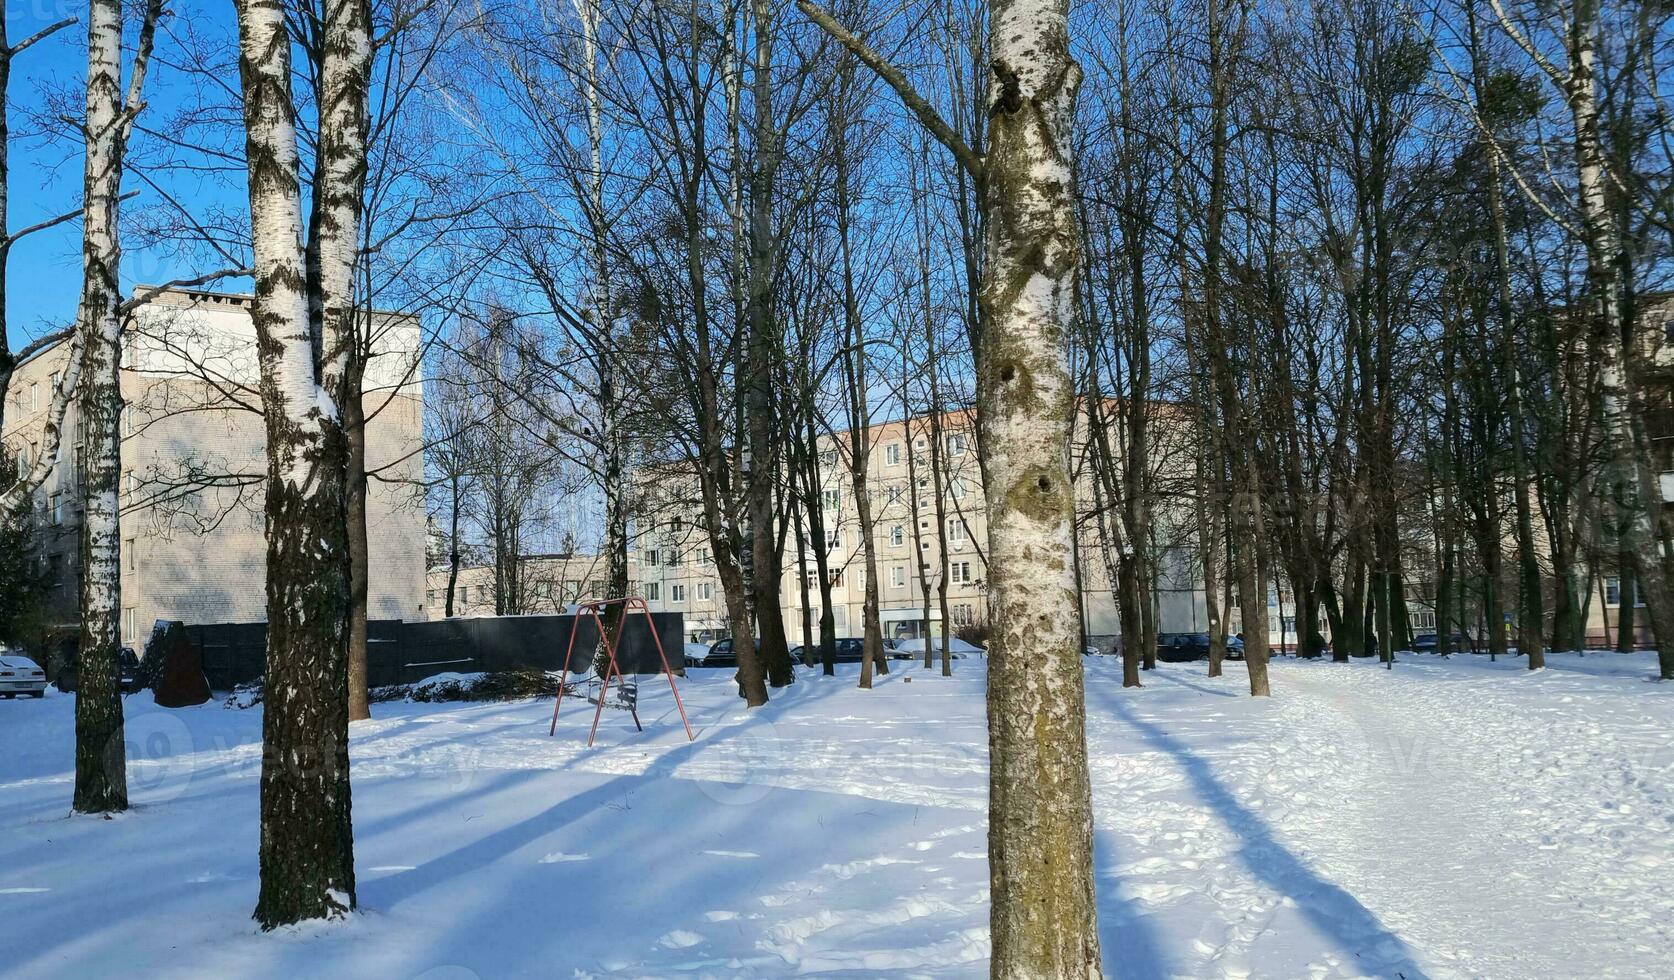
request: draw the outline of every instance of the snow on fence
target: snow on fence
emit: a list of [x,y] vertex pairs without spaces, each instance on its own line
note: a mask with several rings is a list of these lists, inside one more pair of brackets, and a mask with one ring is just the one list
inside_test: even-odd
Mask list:
[[[523,667],[558,671],[578,620],[573,614],[462,618],[422,622],[387,620],[368,622],[368,684],[372,686],[413,682],[441,672],[497,671]],[[262,676],[265,662],[266,623],[188,624],[187,633],[202,652],[205,672],[213,688],[221,691]],[[661,673],[663,667],[642,616],[625,621],[616,654],[624,674]],[[597,628],[590,617],[581,617],[569,669],[582,672],[591,664],[598,641]],[[681,651],[685,629],[681,613],[652,613],[652,619],[665,650]],[[681,663],[676,653],[670,662],[677,670]]]

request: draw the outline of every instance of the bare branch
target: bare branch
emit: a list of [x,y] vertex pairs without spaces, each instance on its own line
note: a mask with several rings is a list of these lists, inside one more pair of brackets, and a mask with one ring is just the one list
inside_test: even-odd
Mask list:
[[68,17],[44,28],[8,49],[6,53],[7,57],[14,57],[30,47],[64,28],[77,23],[76,17]]
[[917,91],[903,73],[840,23],[827,11],[808,0],[796,0],[799,9],[871,69],[895,91],[905,106],[936,139],[949,149],[964,169],[979,182],[983,180],[985,162]]

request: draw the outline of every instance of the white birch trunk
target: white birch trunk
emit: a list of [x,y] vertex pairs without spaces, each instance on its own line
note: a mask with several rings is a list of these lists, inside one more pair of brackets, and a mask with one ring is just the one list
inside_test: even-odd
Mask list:
[[[267,435],[267,642],[261,787],[260,895],[254,918],[266,929],[302,920],[340,915],[355,904],[347,745],[347,554],[345,528],[344,443],[332,387],[342,376],[345,351],[337,328],[354,308],[337,289],[346,279],[326,266],[346,264],[340,244],[321,241],[322,299],[328,336],[324,351],[316,351],[311,334],[291,69],[283,6],[275,0],[237,0],[256,295],[253,312]],[[355,150],[335,128],[352,125],[352,111],[328,93],[322,109],[321,181],[328,185],[351,168],[336,154]],[[327,7],[327,55],[353,59],[356,41],[344,29],[344,6]],[[328,230],[352,244],[354,227],[336,186],[321,203],[322,221],[351,223]],[[325,82],[326,93],[343,91],[341,77]]]
[[[359,311],[354,286],[367,167],[368,95],[371,64],[370,9],[367,0],[321,0],[324,9],[321,51],[319,145],[314,187],[315,282],[309,299],[320,309],[318,362],[321,388],[342,411],[342,425],[354,428],[358,485],[351,489],[345,468],[345,495],[357,488],[360,495],[345,504],[345,547],[350,550],[348,521],[355,520],[354,534],[365,540],[364,473],[364,419],[361,388]],[[349,571],[351,585],[357,593],[351,615],[347,661],[349,721],[370,717],[366,679],[365,618],[366,583]],[[345,464],[352,458],[345,446]]]
[[86,814],[127,809],[120,673],[120,458],[119,425],[121,402],[118,373],[120,353],[117,211],[121,176],[124,123],[121,92],[122,14],[119,0],[94,0],[89,7],[85,134],[83,268],[84,274],[79,326],[84,335],[77,415],[81,446],[78,483],[83,511],[81,527],[80,640],[77,659],[75,810]]
[[1065,347],[1075,315],[1074,282],[1081,259],[1071,132],[1080,70],[1068,51],[1068,0],[994,0],[990,6],[989,150],[986,160],[986,255],[978,407],[988,464],[986,485],[994,637],[989,655],[990,825],[992,976],[1009,978],[1100,976],[1092,869],[1092,824],[1084,726],[1083,683],[1072,542],[1074,493],[1068,460],[1074,400]]
[[1573,119],[1580,200],[1590,283],[1599,318],[1594,343],[1598,360],[1602,422],[1620,505],[1626,506],[1622,547],[1632,557],[1636,584],[1641,591],[1659,653],[1659,671],[1662,679],[1674,679],[1674,597],[1669,594],[1661,553],[1657,515],[1664,503],[1635,391],[1633,365],[1636,340],[1624,306],[1625,279],[1629,265],[1622,236],[1608,198],[1608,177],[1601,139],[1595,62],[1599,28],[1599,9],[1596,0],[1580,0],[1575,4],[1569,39],[1570,67],[1568,94]]

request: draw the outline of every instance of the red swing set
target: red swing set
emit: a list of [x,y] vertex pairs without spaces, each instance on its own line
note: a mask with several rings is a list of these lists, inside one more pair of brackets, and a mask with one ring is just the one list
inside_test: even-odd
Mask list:
[[588,739],[589,748],[593,745],[613,678],[619,679],[619,703],[611,706],[624,708],[632,714],[637,729],[643,731],[637,712],[637,682],[629,682],[620,669],[616,655],[616,641],[620,639],[621,629],[613,640],[607,633],[600,613],[605,607],[619,604],[623,606],[622,626],[631,611],[636,609],[643,614],[652,640],[655,645],[689,741],[695,740],[668,660],[647,604],[642,597],[629,596],[611,599],[592,600],[578,605],[576,627],[572,632],[566,653],[549,733],[549,737],[555,734],[556,724],[567,687],[569,668],[582,615],[590,615],[596,624],[600,642],[606,646],[608,667],[597,698],[589,696],[588,700],[598,705]]

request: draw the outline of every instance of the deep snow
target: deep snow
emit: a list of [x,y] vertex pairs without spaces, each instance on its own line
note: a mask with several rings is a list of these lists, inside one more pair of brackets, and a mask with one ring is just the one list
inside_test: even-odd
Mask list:
[[[723,670],[694,670],[681,687],[699,739],[687,745],[665,685],[651,677],[640,688],[644,735],[620,712],[607,711],[597,749],[586,750],[587,705],[567,699],[556,739],[546,736],[552,701],[467,705],[384,703],[352,732],[360,912],[347,921],[261,935],[254,926],[260,709],[157,709],[144,694],[126,699],[133,812],[111,821],[66,815],[72,783],[73,698],[0,702],[0,914],[9,947],[0,966],[10,976],[160,975],[486,977],[521,974],[575,976],[984,975],[987,949],[986,754],[981,660],[962,660],[951,679],[902,663],[870,693],[811,672],[757,713],[742,711]],[[1252,701],[1239,664],[1212,682],[1198,664],[1162,665],[1140,690],[1123,691],[1115,660],[1088,660],[1088,724],[1097,824],[1097,871],[1106,972],[1116,976],[1640,977],[1674,975],[1674,685],[1651,683],[1648,655],[1553,656],[1553,668],[1530,675],[1516,659],[1408,657],[1397,665],[1275,662],[1272,700]]]

